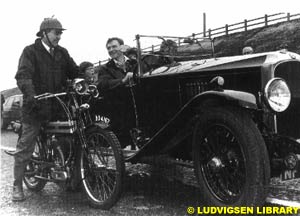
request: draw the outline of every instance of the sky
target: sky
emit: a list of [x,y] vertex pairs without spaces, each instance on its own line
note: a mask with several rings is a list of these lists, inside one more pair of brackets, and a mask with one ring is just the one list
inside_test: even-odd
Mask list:
[[0,39],[0,63],[1,67],[0,90],[16,87],[16,82],[14,78],[17,70],[18,61],[24,47],[33,43],[35,39],[41,23],[45,17],[54,17],[58,19],[67,30],[62,34],[60,45],[66,48],[77,64],[79,64],[83,61],[89,61],[94,63],[109,58],[105,46],[107,38],[116,36],[122,38],[130,46],[136,46],[134,39],[136,34],[150,35],[185,36],[203,31],[203,13],[206,13],[206,28],[217,28],[229,24],[240,22],[246,19],[252,19],[263,16],[266,14],[272,14],[281,12],[294,14],[300,13],[299,4],[299,0],[287,0],[283,1],[275,0],[251,0],[246,1],[240,0],[214,0],[207,1],[197,0],[96,0],[3,0],[0,4],[0,24],[1,28]]

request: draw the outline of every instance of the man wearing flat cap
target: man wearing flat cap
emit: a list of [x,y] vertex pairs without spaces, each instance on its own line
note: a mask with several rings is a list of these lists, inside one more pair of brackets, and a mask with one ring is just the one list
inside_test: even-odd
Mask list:
[[42,22],[39,30],[36,35],[40,38],[35,40],[34,44],[25,47],[19,60],[18,69],[15,77],[18,86],[23,94],[22,121],[22,133],[17,143],[16,150],[13,154],[15,159],[14,168],[14,177],[12,199],[14,201],[23,201],[25,198],[22,187],[22,180],[24,176],[25,169],[30,160],[32,154],[34,150],[35,141],[39,133],[42,122],[50,120],[53,114],[54,101],[50,100],[37,103],[35,96],[46,92],[55,93],[63,91],[64,87],[67,83],[67,79],[71,79],[78,76],[78,67],[70,56],[66,49],[58,45],[64,29],[59,21],[54,18],[45,18]]

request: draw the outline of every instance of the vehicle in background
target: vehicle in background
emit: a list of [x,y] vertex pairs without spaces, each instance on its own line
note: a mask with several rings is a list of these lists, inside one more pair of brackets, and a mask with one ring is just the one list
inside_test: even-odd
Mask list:
[[7,128],[10,124],[11,126],[16,122],[20,122],[21,116],[21,108],[23,104],[23,95],[21,94],[17,95],[14,95],[7,98],[6,99],[4,104],[3,105],[2,117],[1,124],[1,128],[3,129],[7,129]]

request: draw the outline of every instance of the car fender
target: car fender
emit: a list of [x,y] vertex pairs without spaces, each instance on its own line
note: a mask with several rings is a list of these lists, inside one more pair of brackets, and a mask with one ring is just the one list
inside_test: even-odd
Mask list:
[[253,94],[245,92],[240,91],[228,90],[224,90],[222,91],[207,91],[199,94],[193,97],[183,108],[187,106],[197,106],[206,104],[207,100],[211,101],[212,100],[227,104],[229,103],[229,104],[238,106],[249,109],[257,109],[257,105],[256,98]]
[[[138,159],[143,156],[147,156],[154,155],[161,153],[165,153],[177,146],[184,135],[182,135],[180,130],[185,131],[192,131],[186,129],[188,126],[190,121],[192,121],[192,116],[196,116],[200,106],[212,105],[207,102],[213,102],[213,105],[221,106],[226,105],[239,106],[239,107],[251,110],[257,110],[257,105],[255,96],[253,94],[245,92],[229,90],[223,90],[221,91],[207,91],[199,94],[190,99],[160,130],[135,154],[128,158],[125,158],[125,160],[130,161],[134,161]],[[178,133],[180,137],[174,137],[173,133],[174,129],[178,129]]]

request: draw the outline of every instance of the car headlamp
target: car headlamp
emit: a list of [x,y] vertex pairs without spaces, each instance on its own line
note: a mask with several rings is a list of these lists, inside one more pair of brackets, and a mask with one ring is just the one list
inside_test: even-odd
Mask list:
[[270,107],[270,108],[276,112],[281,112],[285,111],[288,107],[290,103],[291,99],[291,93],[289,88],[287,84],[283,79],[279,78],[274,78],[269,81],[265,87],[264,94],[267,103]]

